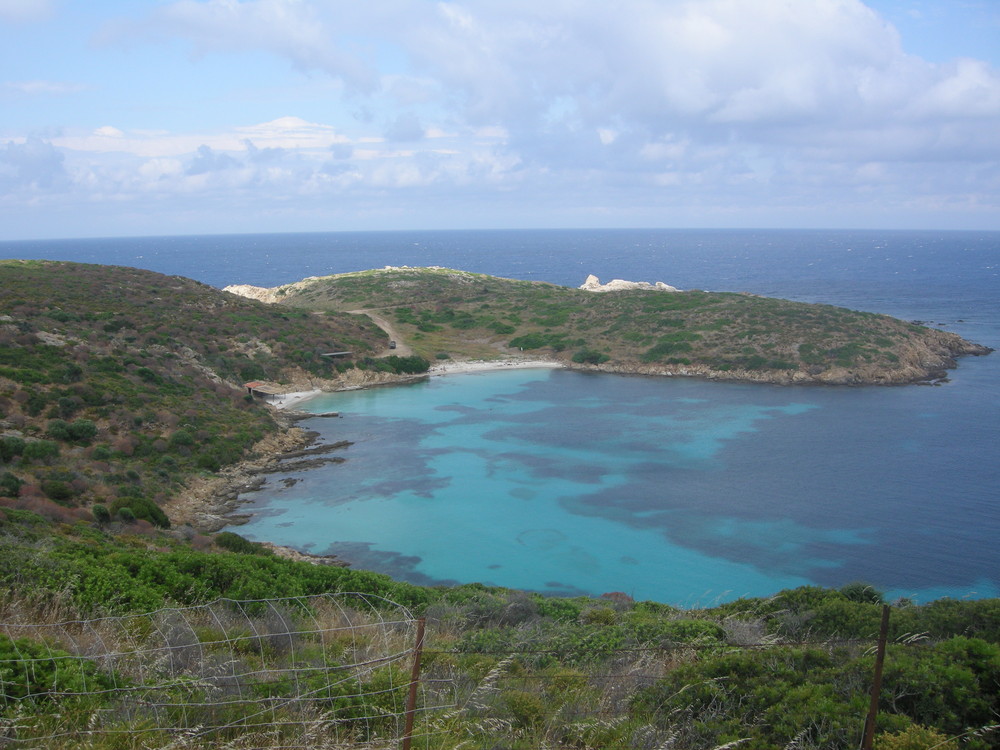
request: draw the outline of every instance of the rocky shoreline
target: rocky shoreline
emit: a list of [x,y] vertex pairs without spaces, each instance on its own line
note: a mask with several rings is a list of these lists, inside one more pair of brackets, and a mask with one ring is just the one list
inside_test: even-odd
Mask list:
[[[268,475],[281,471],[311,469],[327,463],[344,461],[343,457],[327,455],[350,446],[350,441],[340,441],[330,444],[317,444],[318,432],[304,430],[294,425],[297,420],[315,415],[276,410],[280,426],[278,431],[260,441],[253,449],[251,458],[223,469],[210,477],[198,477],[163,508],[175,526],[186,526],[201,534],[212,534],[231,526],[238,526],[247,521],[250,515],[237,513],[242,505],[241,495],[258,490],[266,481]],[[350,564],[334,556],[307,554],[295,549],[262,541],[263,546],[281,557],[316,564],[346,567]]]

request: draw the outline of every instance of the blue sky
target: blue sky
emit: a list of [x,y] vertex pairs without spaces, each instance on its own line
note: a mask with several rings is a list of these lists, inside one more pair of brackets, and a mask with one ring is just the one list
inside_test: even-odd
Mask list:
[[1000,229],[1000,1],[992,0],[485,0],[0,0],[0,239],[280,231],[448,228],[614,227],[795,227]]

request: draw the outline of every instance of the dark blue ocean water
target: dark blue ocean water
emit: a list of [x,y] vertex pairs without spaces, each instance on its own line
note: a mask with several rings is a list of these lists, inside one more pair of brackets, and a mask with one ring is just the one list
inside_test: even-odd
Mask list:
[[[963,359],[946,385],[881,388],[782,387],[531,371],[446,377],[413,386],[325,396],[314,408],[344,411],[345,419],[310,422],[332,440],[352,439],[345,464],[299,475],[291,488],[277,482],[248,498],[256,519],[240,532],[318,552],[336,552],[360,565],[421,582],[477,580],[544,591],[602,593],[611,590],[681,604],[768,593],[803,582],[837,586],[858,579],[922,600],[943,596],[997,596],[1000,589],[1000,355]],[[0,257],[48,258],[139,266],[220,286],[235,282],[271,286],[311,276],[390,265],[438,265],[504,276],[578,286],[588,274],[669,283],[682,288],[742,291],[826,303],[923,320],[1000,349],[1000,232],[657,230],[554,230],[548,231],[339,233],[0,243]]]

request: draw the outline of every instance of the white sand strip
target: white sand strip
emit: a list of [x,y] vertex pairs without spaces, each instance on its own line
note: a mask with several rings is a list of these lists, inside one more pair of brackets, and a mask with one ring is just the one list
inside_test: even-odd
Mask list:
[[[548,368],[555,369],[565,367],[562,363],[546,360],[512,359],[491,360],[448,361],[432,366],[426,374],[430,376],[439,376],[453,374],[467,374],[510,369]],[[278,395],[267,402],[279,409],[288,409],[295,408],[302,402],[323,394],[329,392],[321,389],[315,389],[307,391],[291,392]]]
[[284,409],[295,408],[299,403],[323,394],[325,391],[318,389],[308,391],[292,392],[278,395],[268,402],[273,406],[280,409]]
[[462,374],[509,369],[554,368],[563,368],[564,364],[558,362],[545,360],[509,359],[501,360],[472,360],[466,361],[444,362],[432,366],[427,374],[431,376],[454,374]]

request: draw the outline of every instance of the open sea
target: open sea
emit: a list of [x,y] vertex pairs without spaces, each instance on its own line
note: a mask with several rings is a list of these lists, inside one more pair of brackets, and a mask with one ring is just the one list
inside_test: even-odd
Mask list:
[[[326,395],[305,404],[315,412],[340,411],[344,418],[306,421],[328,440],[350,440],[343,463],[301,473],[273,475],[263,490],[244,496],[253,520],[236,530],[247,537],[344,557],[355,565],[423,584],[476,581],[559,594],[624,592],[634,597],[690,606],[771,593],[790,586],[868,581],[897,598],[995,597],[1000,588],[1000,352],[986,357],[964,358],[943,385],[888,387],[787,387],[527,370],[447,376],[405,386]],[[273,286],[312,276],[393,265],[438,266],[578,287],[591,272],[601,277],[664,282],[678,287],[747,292],[884,313],[937,326],[1000,350],[1000,232],[773,230],[527,230],[329,233],[0,242],[0,257],[53,259],[134,266],[193,278],[218,288],[234,282]]]

